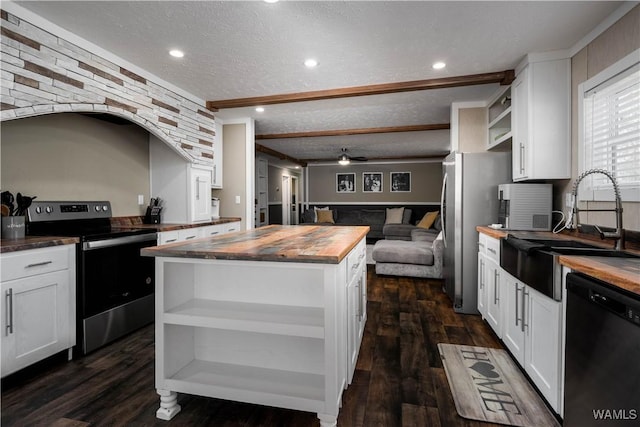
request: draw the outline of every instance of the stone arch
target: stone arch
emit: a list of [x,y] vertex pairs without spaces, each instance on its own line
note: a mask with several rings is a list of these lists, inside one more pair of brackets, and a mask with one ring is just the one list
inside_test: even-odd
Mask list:
[[42,105],[20,107],[13,109],[15,116],[2,121],[61,113],[104,113],[119,117],[124,118],[148,131],[166,144],[178,154],[186,160],[192,162],[199,163],[181,147],[180,141],[171,136],[166,130],[162,128],[152,121],[148,120],[137,114],[119,107],[101,104],[68,104]]

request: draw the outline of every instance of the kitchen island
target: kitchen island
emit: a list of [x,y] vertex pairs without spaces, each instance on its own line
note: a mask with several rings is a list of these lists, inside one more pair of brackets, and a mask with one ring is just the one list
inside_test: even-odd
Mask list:
[[180,410],[177,400],[177,392],[313,412],[317,412],[322,427],[336,426],[343,391],[351,381],[366,320],[366,281],[365,238],[370,227],[284,226],[269,226],[225,235],[142,249],[142,255],[156,257],[156,386],[161,402],[156,414],[159,419],[172,419]]

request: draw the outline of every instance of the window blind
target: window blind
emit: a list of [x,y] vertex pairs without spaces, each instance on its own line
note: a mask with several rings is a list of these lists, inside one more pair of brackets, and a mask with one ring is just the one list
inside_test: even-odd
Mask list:
[[[613,77],[585,93],[583,102],[584,126],[584,164],[585,170],[597,168],[611,171],[627,201],[640,198],[640,65],[636,65]],[[612,184],[603,174],[590,175],[591,180],[587,183],[594,200],[609,200],[612,193]]]

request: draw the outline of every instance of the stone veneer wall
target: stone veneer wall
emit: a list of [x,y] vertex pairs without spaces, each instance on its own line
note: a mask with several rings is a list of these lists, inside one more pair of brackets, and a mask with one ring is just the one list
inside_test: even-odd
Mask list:
[[64,112],[83,112],[106,113],[126,118],[146,129],[171,146],[191,162],[206,165],[212,165],[214,153],[215,118],[206,107],[182,96],[118,65],[38,27],[5,10],[0,10],[1,26],[1,74],[0,117],[1,121],[46,114]]

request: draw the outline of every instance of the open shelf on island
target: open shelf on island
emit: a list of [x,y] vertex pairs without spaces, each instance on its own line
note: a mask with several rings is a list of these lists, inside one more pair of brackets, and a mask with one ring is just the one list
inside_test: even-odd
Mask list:
[[321,412],[324,405],[325,394],[324,375],[294,372],[264,368],[205,361],[194,359],[175,374],[165,380],[165,385],[173,391],[195,394],[251,403],[265,404],[293,409],[315,412]]
[[170,324],[183,325],[242,331],[317,338],[324,338],[324,310],[321,308],[238,302],[201,299],[192,299],[164,313],[163,322]]

